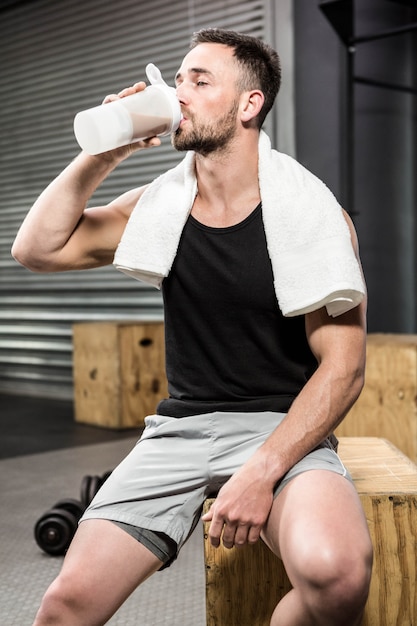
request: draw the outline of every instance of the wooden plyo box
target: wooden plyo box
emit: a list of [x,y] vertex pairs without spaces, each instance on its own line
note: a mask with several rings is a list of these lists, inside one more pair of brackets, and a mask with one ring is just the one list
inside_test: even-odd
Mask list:
[[417,462],[417,335],[369,334],[367,338],[367,359],[364,388],[358,400],[336,431],[337,436],[368,436],[385,438],[390,441],[413,461]]
[[155,412],[157,403],[168,394],[165,372],[164,327],[162,322],[137,323],[127,322],[100,322],[98,323],[82,323],[73,325],[73,365],[75,418],[77,422],[90,424],[108,428],[120,429],[144,426],[144,417]]
[[[362,626],[417,626],[417,466],[391,444],[385,440],[377,438],[352,438],[340,438],[339,453],[353,478],[365,512],[374,548],[374,562],[371,586]],[[261,540],[252,546],[229,550],[222,546],[216,549],[211,546],[207,536],[209,524],[205,524],[204,544],[206,575],[206,598],[207,626],[269,626],[271,615],[276,605],[291,586],[281,561],[271,553]],[[203,512],[208,511],[213,499],[207,499]]]

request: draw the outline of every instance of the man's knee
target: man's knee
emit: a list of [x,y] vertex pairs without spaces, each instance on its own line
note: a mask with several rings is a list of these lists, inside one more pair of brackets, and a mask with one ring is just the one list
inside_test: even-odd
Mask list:
[[346,611],[350,607],[364,608],[369,590],[372,565],[372,559],[371,554],[368,550],[364,551],[347,549],[341,554],[338,550],[328,558],[323,559],[319,564],[322,568],[318,573],[318,584],[322,586],[326,597],[331,606],[339,607],[344,606]]
[[341,537],[339,546],[333,547],[326,545],[312,547],[299,554],[296,565],[297,571],[296,580],[306,602],[314,611],[320,611],[322,607],[331,614],[343,610],[347,614],[360,614],[364,607],[368,596],[372,567],[372,544],[365,539],[361,546],[346,546]]
[[83,600],[83,594],[77,587],[76,580],[72,586],[69,580],[64,580],[60,576],[50,585],[43,598],[35,622],[35,626],[51,624],[55,625],[71,623],[71,616],[81,615],[83,610],[83,604],[88,607],[88,599]]

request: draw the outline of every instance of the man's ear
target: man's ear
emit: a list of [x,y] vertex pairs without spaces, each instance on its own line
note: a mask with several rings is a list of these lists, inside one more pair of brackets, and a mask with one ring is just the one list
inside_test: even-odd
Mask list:
[[257,117],[264,103],[264,95],[262,91],[258,90],[253,90],[244,92],[241,97],[241,122],[248,122]]

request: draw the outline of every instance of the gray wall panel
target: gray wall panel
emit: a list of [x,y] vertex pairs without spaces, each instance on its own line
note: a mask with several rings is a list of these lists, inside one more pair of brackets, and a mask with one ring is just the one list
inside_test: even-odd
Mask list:
[[[137,282],[110,268],[54,275],[34,274],[19,266],[10,256],[10,247],[21,222],[36,197],[79,151],[71,128],[76,111],[99,104],[105,95],[143,78],[145,65],[151,61],[157,64],[170,84],[188,45],[192,31],[205,26],[229,27],[265,38],[267,16],[271,8],[271,0],[213,0],[209,3],[199,0],[100,0],[37,0],[29,2],[7,2],[0,13],[0,90],[3,95],[0,117],[0,328],[0,391],[66,398],[72,397],[72,361],[71,326],[75,321],[128,319],[141,320],[161,320],[163,315],[160,293]],[[182,156],[172,150],[168,138],[160,149],[135,155],[116,170],[92,197],[90,204],[104,204],[126,190],[150,181],[158,174],[177,163]]]

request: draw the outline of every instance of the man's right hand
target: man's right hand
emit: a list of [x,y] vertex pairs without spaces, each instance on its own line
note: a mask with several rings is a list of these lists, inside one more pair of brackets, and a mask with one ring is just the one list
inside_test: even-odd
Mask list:
[[[101,154],[102,158],[106,160],[113,160],[120,161],[125,159],[135,152],[139,150],[154,147],[161,145],[161,140],[156,136],[135,142],[123,147],[112,150]],[[103,104],[109,103],[142,91],[146,88],[146,84],[144,81],[140,81],[129,87],[123,89],[117,94],[110,94],[105,97],[103,101]]]

